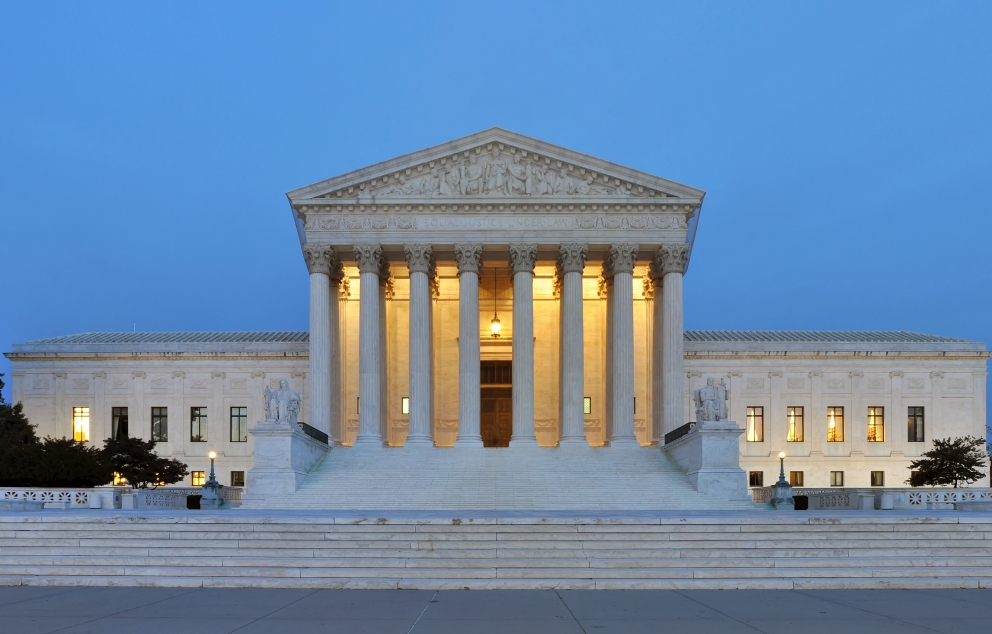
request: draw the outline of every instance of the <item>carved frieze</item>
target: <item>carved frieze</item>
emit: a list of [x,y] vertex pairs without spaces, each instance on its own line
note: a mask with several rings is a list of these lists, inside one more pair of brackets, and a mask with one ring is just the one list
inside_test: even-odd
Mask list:
[[618,214],[612,215],[578,213],[548,214],[545,210],[533,209],[537,213],[525,215],[512,210],[505,214],[495,215],[492,209],[476,210],[480,215],[454,215],[458,210],[452,209],[451,215],[435,214],[419,216],[397,215],[387,206],[381,206],[382,215],[368,215],[369,211],[378,213],[379,209],[362,210],[359,215],[351,215],[352,212],[342,212],[340,207],[334,209],[335,215],[308,215],[305,225],[306,231],[403,231],[412,230],[517,229],[521,230],[544,229],[554,229],[574,231],[633,230],[659,230],[684,231],[688,226],[682,213],[651,213],[646,210],[643,215]]

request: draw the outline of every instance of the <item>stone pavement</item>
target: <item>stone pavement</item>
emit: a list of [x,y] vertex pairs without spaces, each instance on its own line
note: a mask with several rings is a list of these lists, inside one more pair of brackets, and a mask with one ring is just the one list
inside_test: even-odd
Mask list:
[[0,632],[15,634],[60,633],[222,634],[232,632],[255,634],[266,632],[376,634],[482,633],[545,634],[570,633],[598,634],[679,633],[817,633],[870,634],[930,632],[992,632],[992,590],[656,591],[456,591],[130,588],[0,587]]

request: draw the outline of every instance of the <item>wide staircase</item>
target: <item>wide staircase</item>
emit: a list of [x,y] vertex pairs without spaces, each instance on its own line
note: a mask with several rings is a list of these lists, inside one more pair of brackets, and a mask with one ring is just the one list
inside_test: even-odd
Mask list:
[[335,449],[310,473],[299,490],[288,496],[259,500],[246,499],[244,508],[330,510],[566,510],[570,511],[653,510],[739,510],[753,507],[749,501],[727,501],[696,492],[678,466],[663,452],[655,448],[627,450],[599,448],[551,449]]
[[601,589],[664,588],[835,588],[992,587],[992,540],[988,540],[992,514],[932,512],[927,516],[896,512],[837,512],[826,516],[801,512],[635,513],[576,516],[563,513],[483,515],[477,514],[408,514],[376,515],[256,511],[125,512],[84,510],[0,514],[0,585],[108,585],[217,587],[488,589],[596,588]]

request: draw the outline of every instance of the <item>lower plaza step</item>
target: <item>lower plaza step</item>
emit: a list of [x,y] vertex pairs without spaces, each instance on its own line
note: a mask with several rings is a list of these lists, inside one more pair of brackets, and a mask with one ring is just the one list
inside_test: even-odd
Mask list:
[[944,512],[839,512],[815,514],[795,511],[643,512],[586,513],[568,512],[382,512],[378,513],[299,511],[50,511],[0,514],[0,585],[97,585],[223,587],[469,589],[634,588],[841,588],[992,587],[992,514]]
[[364,449],[344,448],[331,450],[295,493],[277,498],[245,501],[244,508],[271,509],[350,510],[377,509],[406,510],[566,510],[581,511],[638,510],[737,510],[751,508],[750,502],[721,500],[696,492],[678,466],[658,448],[624,449],[599,448],[467,449]]

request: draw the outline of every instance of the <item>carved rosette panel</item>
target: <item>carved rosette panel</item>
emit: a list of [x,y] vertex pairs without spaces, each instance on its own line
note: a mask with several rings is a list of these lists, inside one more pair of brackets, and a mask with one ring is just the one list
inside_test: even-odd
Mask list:
[[525,272],[533,274],[537,259],[537,245],[531,244],[511,244],[510,247],[509,261],[512,273]]
[[364,244],[366,245],[355,245],[354,249],[357,265],[361,273],[372,273],[379,274],[382,262],[382,253],[381,246],[376,244],[374,245]]
[[459,274],[467,272],[473,272],[478,274],[482,266],[483,261],[482,254],[482,246],[478,244],[463,244],[459,245],[455,245],[454,250]]
[[404,252],[410,273],[419,272],[430,274],[433,267],[433,257],[431,245],[417,244],[404,246]]
[[674,273],[684,274],[688,263],[689,245],[684,243],[679,244],[664,244],[659,248],[656,256],[656,260],[659,264],[663,274]]
[[574,272],[582,272],[584,269],[588,252],[588,246],[584,244],[561,244],[559,253],[558,264],[563,273]]
[[334,260],[334,255],[333,248],[328,245],[320,244],[307,244],[303,246],[303,253],[308,269],[311,274],[318,273],[329,274]]

